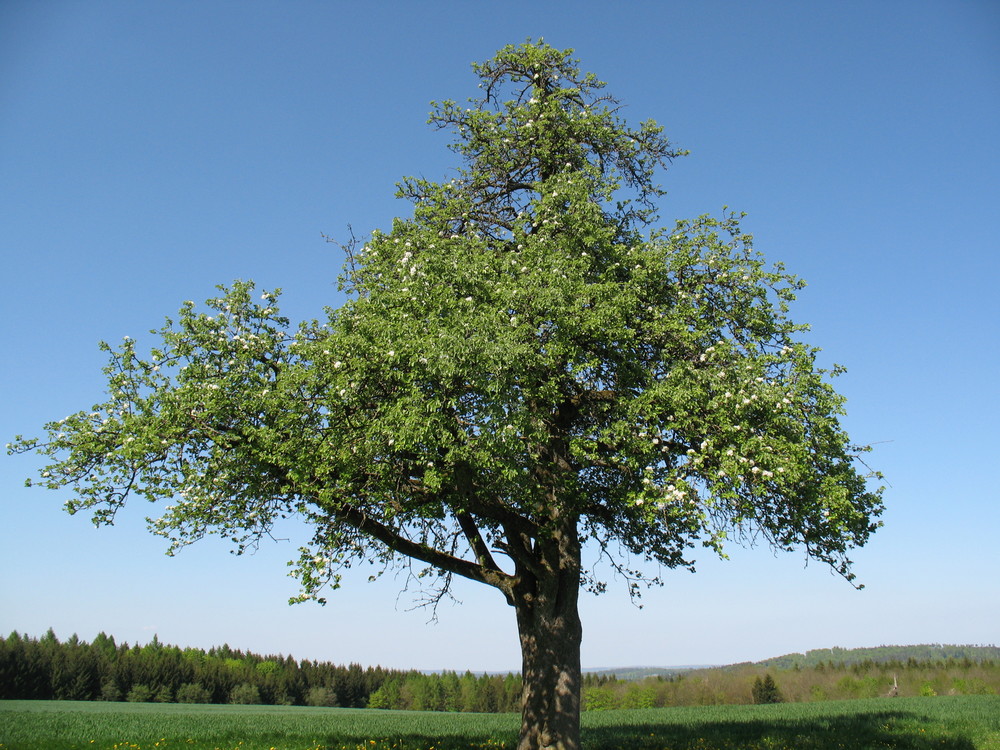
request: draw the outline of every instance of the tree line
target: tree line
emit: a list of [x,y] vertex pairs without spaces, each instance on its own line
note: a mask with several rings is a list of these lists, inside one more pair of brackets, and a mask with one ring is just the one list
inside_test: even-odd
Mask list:
[[[147,645],[121,643],[101,632],[90,644],[75,635],[61,642],[51,629],[41,639],[14,632],[0,642],[0,699],[109,701],[333,706],[381,709],[480,712],[514,712],[519,710],[522,685],[520,674],[426,673],[295,659],[290,656],[264,656],[223,646],[206,650],[162,644],[155,635]],[[775,667],[768,662],[694,670],[679,675],[626,679],[608,673],[591,673],[583,676],[583,706],[586,710],[833,700],[897,695],[1000,694],[1000,660],[982,659],[982,653],[922,660],[900,650],[898,659],[853,661],[822,661],[810,666]]]
[[610,675],[591,676],[585,683],[583,693],[585,710],[786,702],[803,702],[901,696],[921,696],[987,694],[1000,695],[1000,661],[961,658],[935,659],[922,661],[909,657],[905,660],[876,661],[869,659],[849,664],[844,662],[819,662],[813,667],[774,668],[760,664],[746,664],[695,670],[669,677],[657,676],[636,680],[622,680]]
[[869,661],[877,663],[886,662],[925,662],[955,660],[970,660],[975,662],[990,661],[1000,661],[1000,647],[993,645],[920,644],[903,646],[897,645],[883,645],[878,647],[845,649],[840,647],[810,650],[804,653],[791,653],[757,663],[762,666],[783,669],[798,667],[815,667],[820,664],[841,663],[848,665]]
[[213,703],[403,708],[469,711],[516,711],[521,678],[449,673],[429,677],[418,672],[294,659],[290,656],[264,656],[223,646],[207,650],[162,644],[156,636],[146,645],[121,643],[102,632],[89,644],[75,635],[61,642],[51,628],[42,638],[34,638],[14,632],[0,642],[0,699]]

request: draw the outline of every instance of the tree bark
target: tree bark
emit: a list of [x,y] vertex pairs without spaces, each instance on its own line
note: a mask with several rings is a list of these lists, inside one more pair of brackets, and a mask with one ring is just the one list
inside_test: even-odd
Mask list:
[[541,554],[542,567],[534,572],[520,571],[513,589],[512,603],[516,611],[522,654],[522,720],[518,750],[580,750],[581,673],[580,654],[582,627],[578,609],[580,582],[580,548],[575,522],[542,544],[550,550]]

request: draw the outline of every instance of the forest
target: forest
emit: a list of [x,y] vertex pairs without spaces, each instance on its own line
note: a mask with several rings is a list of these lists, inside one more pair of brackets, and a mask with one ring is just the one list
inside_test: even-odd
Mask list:
[[[62,642],[51,629],[43,637],[34,638],[14,632],[0,642],[0,700],[61,700],[321,706],[467,712],[517,712],[522,683],[518,674],[428,673],[304,660],[282,655],[264,656],[223,646],[206,650],[162,644],[155,635],[147,645],[120,643],[102,632],[90,643],[73,636]],[[586,710],[835,700],[887,696],[1000,695],[1000,650],[995,647],[941,646],[886,646],[873,649],[828,649],[752,663],[627,679],[611,673],[589,673],[584,677],[583,702]]]
[[785,669],[756,664],[744,664],[693,670],[668,677],[654,676],[628,682],[609,675],[593,676],[583,692],[585,710],[791,702],[797,703],[834,700],[949,695],[1000,695],[1000,661],[968,658],[923,660],[908,657],[904,660],[875,661],[871,659],[818,662],[814,667],[795,666]]
[[975,646],[939,644],[919,644],[921,645],[898,646],[885,645],[876,647],[847,649],[835,647],[835,648],[810,650],[804,653],[792,653],[758,662],[761,666],[783,669],[790,669],[796,667],[813,667],[827,663],[843,663],[847,665],[868,661],[877,663],[890,662],[906,662],[911,660],[919,662],[928,662],[949,660],[1000,661],[1000,647],[983,645]]
[[[156,636],[146,645],[117,644],[113,636],[100,633],[90,644],[74,635],[61,643],[51,628],[41,639],[13,633],[0,641],[0,699],[160,702],[169,703],[220,703],[365,707],[390,697],[397,703],[404,700],[418,708],[497,712],[517,710],[521,679],[509,676],[444,673],[436,676],[350,664],[345,666],[278,655],[264,656],[223,646],[206,650],[162,644]],[[456,696],[448,705],[431,704],[423,698],[422,686],[432,680],[449,685],[450,693]]]

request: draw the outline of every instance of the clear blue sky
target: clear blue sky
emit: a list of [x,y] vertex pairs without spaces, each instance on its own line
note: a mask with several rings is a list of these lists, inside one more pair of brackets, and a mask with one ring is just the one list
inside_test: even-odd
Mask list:
[[[638,611],[615,581],[604,598],[584,597],[584,666],[727,663],[822,647],[936,642],[1000,643],[998,397],[1000,297],[1000,5],[992,0],[797,2],[258,2],[86,2],[6,0],[0,4],[0,250],[3,284],[0,430],[4,442],[104,398],[98,341],[142,336],[188,299],[203,300],[237,277],[285,290],[283,309],[297,320],[338,304],[339,252],[320,237],[385,228],[410,206],[392,198],[395,181],[407,174],[444,177],[454,162],[443,135],[425,125],[430,99],[463,99],[477,92],[469,64],[530,36],[575,52],[627,104],[628,119],[656,118],[675,143],[693,152],[664,175],[663,223],[729,207],[746,212],[759,249],[808,281],[793,316],[814,325],[808,340],[850,370],[837,386],[849,398],[846,424],[856,442],[877,444],[871,461],[890,481],[884,527],[855,559],[862,592],[799,555],[735,549],[727,563],[704,558],[698,573],[672,572]],[[93,638],[101,629],[131,643],[151,639],[206,648],[218,644],[306,658],[410,668],[517,669],[519,658],[513,613],[493,590],[459,586],[463,606],[444,605],[434,625],[392,578],[371,586],[363,574],[330,596],[329,606],[284,604],[298,590],[284,568],[306,532],[291,524],[284,541],[243,559],[210,540],[167,559],[162,541],[145,533],[141,501],[108,530],[62,513],[60,494],[22,487],[37,460],[1,455],[0,474],[0,631]]]

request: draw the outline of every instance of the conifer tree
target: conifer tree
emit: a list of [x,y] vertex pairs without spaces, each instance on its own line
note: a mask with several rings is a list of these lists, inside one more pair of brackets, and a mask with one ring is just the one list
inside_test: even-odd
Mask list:
[[770,673],[766,673],[763,678],[759,676],[755,678],[752,688],[752,696],[754,704],[767,704],[780,703],[784,700],[781,693],[776,684],[773,677]]

